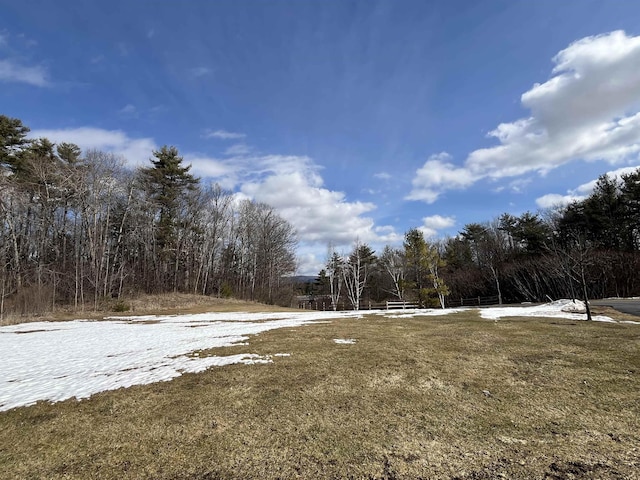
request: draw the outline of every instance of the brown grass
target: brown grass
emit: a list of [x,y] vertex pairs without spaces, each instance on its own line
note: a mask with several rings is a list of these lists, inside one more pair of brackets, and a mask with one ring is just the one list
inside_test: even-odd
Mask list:
[[[480,320],[474,311],[447,316],[400,319],[373,316],[291,329],[276,330],[252,338],[249,345],[204,352],[222,355],[249,352],[262,354],[291,353],[291,357],[274,357],[272,365],[236,365],[183,376],[173,381],[103,393],[81,402],[44,403],[0,413],[0,478],[133,479],[227,479],[352,478],[375,479],[426,478],[488,479],[500,478],[581,479],[640,478],[640,327],[633,325],[592,323],[553,319],[510,319],[497,322]],[[335,345],[333,338],[356,338],[355,345]]]
[[65,321],[79,318],[90,319],[101,319],[107,316],[115,316],[169,314],[246,311],[246,312],[289,311],[292,309],[230,298],[219,298],[201,295],[178,293],[166,293],[154,295],[141,295],[134,298],[120,301],[114,300],[100,305],[99,309],[95,311],[88,307],[84,310],[70,306],[58,306],[55,311],[44,314],[22,315],[5,315],[0,322],[0,326],[41,321]]

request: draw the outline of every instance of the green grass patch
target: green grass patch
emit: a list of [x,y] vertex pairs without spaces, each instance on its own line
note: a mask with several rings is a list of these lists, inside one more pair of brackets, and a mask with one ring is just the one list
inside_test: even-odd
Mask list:
[[[44,403],[0,413],[0,478],[200,479],[355,478],[375,479],[428,478],[489,479],[496,478],[640,478],[640,328],[636,325],[592,323],[553,319],[513,319],[494,322],[480,319],[474,311],[440,317],[392,318],[373,316],[268,332],[251,338],[250,345],[214,350],[213,354],[257,353],[263,355],[291,353],[265,365],[234,365],[183,376],[172,381],[102,393],[81,402]],[[354,345],[335,344],[334,338],[356,338]]]

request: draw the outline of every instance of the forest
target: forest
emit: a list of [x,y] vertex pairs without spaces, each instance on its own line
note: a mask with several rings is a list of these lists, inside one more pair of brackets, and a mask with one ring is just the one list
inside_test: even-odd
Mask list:
[[[310,284],[306,294],[312,297],[328,298],[332,308],[337,308],[343,291],[354,309],[362,300],[377,302],[389,298],[418,303],[423,306],[438,307],[496,303],[544,302],[561,298],[581,299],[640,296],[640,168],[619,178],[601,175],[590,196],[567,205],[536,213],[526,212],[518,216],[506,213],[490,221],[468,224],[454,237],[436,240],[426,238],[421,230],[413,228],[406,233],[403,245],[399,249],[387,245],[377,258],[367,245],[356,245],[349,255],[341,255],[330,251],[327,263],[314,284]],[[354,295],[354,286],[361,290]]]
[[341,255],[330,249],[325,268],[320,272],[317,280],[308,286],[306,293],[311,300],[321,298],[322,308],[357,307],[391,298],[432,307],[440,307],[495,303],[544,302],[561,298],[581,299],[640,296],[640,168],[619,178],[601,175],[590,196],[567,205],[536,213],[526,212],[518,216],[506,213],[490,221],[468,224],[454,237],[436,240],[426,238],[421,230],[412,227],[406,234],[402,247],[386,246],[377,257],[368,245],[356,244],[350,253]]
[[250,200],[238,200],[234,193],[195,177],[175,147],[165,146],[153,152],[148,165],[131,170],[122,158],[97,150],[82,152],[77,145],[28,138],[29,128],[18,119],[0,115],[0,314],[39,314],[64,304],[79,309],[126,309],[125,299],[140,293],[182,292],[223,297],[232,297],[295,307],[296,295],[304,294],[305,301],[321,301],[322,308],[359,308],[366,303],[395,299],[440,308],[465,304],[465,299],[491,298],[494,303],[537,302],[560,298],[585,298],[640,295],[640,169],[617,178],[601,175],[589,197],[545,212],[526,212],[518,216],[506,213],[493,220],[465,225],[455,237],[433,240],[416,227],[406,232],[402,246],[385,246],[379,253],[358,240],[347,254],[328,247],[325,266],[313,282],[298,284],[290,280],[296,269],[296,231],[272,206]]
[[0,115],[0,314],[29,314],[49,311],[59,304],[92,309],[111,307],[126,309],[123,299],[139,293],[183,292],[220,296],[233,296],[269,303],[288,303],[291,298],[281,299],[283,278],[295,271],[296,236],[293,227],[270,206],[250,200],[238,201],[233,194],[216,184],[206,183],[193,176],[174,147],[165,146],[154,153],[148,166],[135,169],[126,168],[124,159],[99,151],[82,152],[77,145],[66,143],[55,145],[45,138],[28,140],[29,129],[20,120]]

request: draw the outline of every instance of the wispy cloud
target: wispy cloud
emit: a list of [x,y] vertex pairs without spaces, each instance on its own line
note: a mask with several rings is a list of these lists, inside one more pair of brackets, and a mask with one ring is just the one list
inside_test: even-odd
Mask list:
[[250,154],[253,150],[253,148],[245,144],[236,144],[229,147],[224,151],[225,155],[234,156],[242,156]]
[[200,77],[208,75],[212,73],[212,69],[205,67],[200,66],[202,67],[196,67],[191,69],[190,72],[192,76],[196,77]]
[[32,86],[44,87],[51,85],[47,78],[48,75],[46,69],[41,66],[24,66],[10,60],[0,60],[0,81],[31,84]]
[[225,140],[238,139],[245,138],[246,134],[242,133],[238,133],[226,131],[226,130],[221,129],[214,131],[208,131],[202,136],[205,138],[215,138]]
[[378,172],[380,173],[376,173],[373,175],[375,179],[376,178],[383,180],[388,180],[392,178],[392,177],[389,173],[385,172]]
[[640,151],[640,68],[640,36],[628,36],[622,30],[606,34],[584,38],[571,44],[553,58],[554,66],[551,79],[541,84],[536,84],[521,96],[521,104],[530,111],[530,116],[499,125],[487,135],[499,141],[499,145],[472,151],[462,166],[456,166],[450,156],[443,154],[429,159],[417,172],[412,191],[407,198],[432,203],[446,190],[467,187],[483,178],[497,179],[518,176],[533,172],[543,175],[560,166],[576,160],[603,161],[613,164],[637,158]]
[[136,116],[138,112],[135,106],[131,104],[127,104],[122,108],[118,111],[119,114],[127,116]]

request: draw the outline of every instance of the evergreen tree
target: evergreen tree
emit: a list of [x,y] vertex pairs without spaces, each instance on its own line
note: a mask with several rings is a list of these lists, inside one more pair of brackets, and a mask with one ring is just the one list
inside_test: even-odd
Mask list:
[[21,153],[30,143],[26,136],[30,130],[28,127],[24,126],[19,119],[11,118],[4,115],[0,115],[0,167],[8,168],[14,173],[20,169],[22,160]]
[[142,183],[150,200],[159,208],[159,216],[157,226],[157,244],[161,251],[170,246],[175,240],[175,235],[178,224],[180,206],[187,192],[196,188],[200,180],[189,173],[191,166],[182,166],[183,158],[178,154],[178,150],[174,146],[169,147],[165,145],[160,150],[152,152],[156,160],[151,159],[152,167],[140,169]]
[[[449,289],[440,274],[440,268],[447,265],[436,244],[430,244],[425,240],[423,232],[418,229],[414,228],[406,232],[404,245],[408,271],[409,285],[420,305],[439,304],[443,309],[445,298],[449,293]],[[434,294],[438,298],[436,303],[433,298]]]

